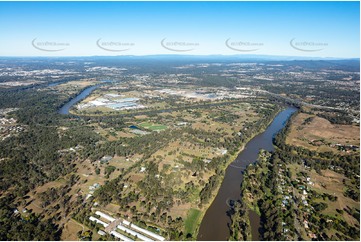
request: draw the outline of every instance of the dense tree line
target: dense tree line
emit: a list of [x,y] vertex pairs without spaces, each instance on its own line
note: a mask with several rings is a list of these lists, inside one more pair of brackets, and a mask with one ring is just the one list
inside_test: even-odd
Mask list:
[[317,116],[324,118],[331,122],[333,124],[352,124],[353,120],[353,118],[349,116],[348,116],[346,112],[342,112],[341,111],[337,112],[331,113],[326,112],[322,113],[318,113]]
[[42,240],[60,240],[60,231],[57,225],[56,226],[50,218],[46,220],[30,212],[23,214],[15,213],[15,207],[11,205],[15,197],[9,194],[8,196],[0,198],[0,240],[7,241],[12,240],[19,241]]
[[230,230],[230,236],[229,240],[233,241],[247,241],[252,240],[251,229],[249,218],[248,215],[249,217],[248,209],[246,204],[240,200],[236,201],[230,210],[228,215],[231,217]]
[[[72,127],[61,130],[59,126],[67,126],[69,121],[67,117],[62,116],[57,113],[58,109],[69,97],[54,93],[49,90],[41,90],[28,89],[2,92],[0,96],[0,108],[16,107],[19,109],[9,115],[17,120],[17,124],[24,127],[25,130],[0,141],[0,157],[1,161],[0,178],[0,191],[3,195],[6,190],[21,200],[24,195],[37,187],[74,171],[75,165],[74,161],[80,156],[86,157],[87,150],[93,149],[95,144],[101,138],[89,128],[83,125],[82,121],[72,120]],[[10,230],[9,235],[1,235],[3,240],[58,240],[61,229],[56,227],[52,223],[32,214],[29,214],[30,221],[26,221],[22,216],[14,216],[9,208],[16,205],[12,199],[6,206],[1,202],[0,207],[4,212],[1,229]],[[51,189],[39,195],[43,202],[41,206],[46,207],[53,201],[59,201],[59,206],[63,211],[63,215],[69,213],[69,201],[70,197],[66,194],[71,184],[68,184],[65,190]],[[74,152],[59,152],[79,145],[78,154]],[[15,228],[18,234],[16,238],[14,231]],[[54,219],[60,217],[55,215]]]
[[[289,132],[291,120],[286,126],[275,138],[276,150],[268,156],[264,156],[262,152],[256,164],[248,166],[244,173],[244,176],[241,187],[241,193],[242,201],[238,202],[238,213],[234,213],[235,208],[231,209],[231,239],[235,239],[233,235],[239,236],[240,231],[240,224],[247,224],[247,218],[241,216],[249,209],[260,212],[261,222],[260,232],[262,240],[288,240],[302,237],[295,228],[295,215],[300,216],[300,214],[294,206],[293,202],[289,202],[285,204],[279,189],[280,181],[278,177],[280,173],[280,168],[287,175],[283,177],[285,183],[291,184],[298,189],[297,182],[290,180],[292,173],[284,166],[287,164],[298,163],[320,172],[325,169],[330,169],[332,166],[336,172],[339,172],[350,178],[349,182],[344,181],[345,188],[345,195],[359,201],[359,155],[340,155],[329,152],[321,153],[286,144],[285,139]],[[328,206],[327,201],[333,202],[337,201],[338,197],[327,193],[320,194],[312,190],[308,190],[309,195],[317,199],[321,198],[326,202],[322,202],[311,200],[310,204],[313,208],[313,212],[308,220],[311,225],[311,231],[316,234],[318,239],[325,240],[348,240],[359,239],[359,229],[345,222],[342,218],[321,214]],[[337,211],[341,215],[345,211],[360,222],[359,209],[347,209]],[[336,229],[336,234],[330,237],[324,232],[327,229]],[[284,225],[287,225],[288,237],[286,237]],[[305,179],[306,174],[297,174]],[[284,207],[286,209],[281,209],[282,202]],[[246,202],[247,206],[240,206]]]
[[[302,147],[286,144],[285,139],[290,131],[290,122],[288,122],[284,129],[277,134],[275,138],[275,144],[279,149],[279,154],[283,159],[292,161],[293,162],[301,162],[317,171],[330,168],[332,166],[341,168],[337,171],[344,174],[348,177],[352,179],[356,179],[360,174],[360,157],[359,153],[353,154],[339,154],[332,152],[321,152],[313,151],[306,149]],[[297,114],[294,112],[293,117]],[[298,155],[293,155],[296,153]]]

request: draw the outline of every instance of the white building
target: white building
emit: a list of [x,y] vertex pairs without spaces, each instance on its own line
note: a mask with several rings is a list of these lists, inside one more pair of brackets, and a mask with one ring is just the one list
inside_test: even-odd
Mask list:
[[106,214],[99,211],[96,211],[95,214],[101,216],[101,217],[106,219],[107,220],[111,222],[115,221],[116,220],[112,217]]
[[165,239],[165,238],[159,235],[149,231],[145,229],[139,227],[133,224],[132,223],[130,227],[136,230],[153,238],[157,240],[158,241],[164,241]]
[[110,234],[118,238],[123,241],[134,241],[129,238],[115,231],[111,231],[111,232]]
[[92,216],[88,219],[90,219],[90,221],[94,221],[102,225],[104,226],[102,227],[107,227],[108,225],[108,224]]
[[144,241],[155,241],[151,239],[146,237],[139,233],[132,230],[121,225],[118,225],[117,228],[120,229],[120,230],[130,234],[133,236],[136,236],[139,240]]

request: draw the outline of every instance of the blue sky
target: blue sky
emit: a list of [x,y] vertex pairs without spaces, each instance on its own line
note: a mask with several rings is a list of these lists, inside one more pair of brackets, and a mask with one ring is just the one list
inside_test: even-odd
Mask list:
[[[0,56],[81,56],[106,55],[188,54],[193,55],[221,54],[226,55],[247,54],[328,57],[359,57],[360,49],[360,9],[359,2],[0,2]],[[228,38],[228,45],[224,44]]]

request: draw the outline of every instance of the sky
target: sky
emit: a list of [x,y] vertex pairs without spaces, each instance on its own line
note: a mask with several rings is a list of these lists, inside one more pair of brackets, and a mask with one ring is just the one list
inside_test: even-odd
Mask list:
[[84,56],[176,54],[199,55],[240,55],[245,54],[264,55],[359,58],[360,52],[360,2],[0,2],[0,56]]

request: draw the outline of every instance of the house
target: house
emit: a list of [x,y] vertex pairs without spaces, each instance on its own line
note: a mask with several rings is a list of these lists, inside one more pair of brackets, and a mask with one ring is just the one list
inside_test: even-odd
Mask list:
[[107,163],[114,157],[110,156],[105,156],[101,158],[100,162],[103,163]]
[[317,239],[317,238],[316,234],[312,233],[309,233],[308,236],[312,239]]
[[204,161],[203,159],[204,163],[208,164],[212,161],[209,159],[204,159]]
[[100,187],[100,184],[99,183],[95,183],[91,186],[89,186],[89,190],[92,191]]
[[98,234],[102,236],[106,235],[106,233],[104,231],[100,230],[99,229]]
[[308,223],[307,219],[306,221],[305,219],[303,223],[304,223],[304,228],[307,229],[309,228]]
[[220,151],[222,155],[223,155],[227,154],[228,150],[227,149],[223,149]]

